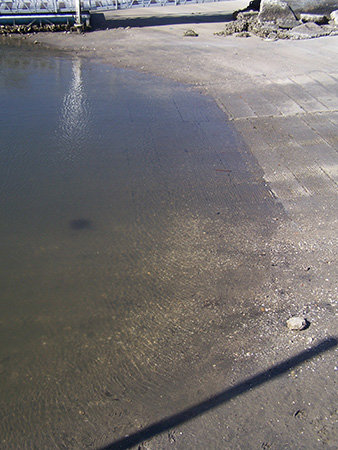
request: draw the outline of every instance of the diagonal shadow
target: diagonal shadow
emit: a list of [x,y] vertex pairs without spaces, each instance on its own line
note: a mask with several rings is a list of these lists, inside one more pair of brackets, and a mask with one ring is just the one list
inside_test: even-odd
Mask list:
[[166,25],[186,24],[209,23],[213,23],[228,22],[233,20],[233,14],[226,12],[228,13],[206,14],[197,13],[199,14],[173,15],[162,16],[134,17],[112,17],[106,18],[104,13],[91,13],[91,27],[93,31],[107,28],[112,29],[122,27],[146,27]]
[[291,369],[309,360],[322,353],[334,348],[338,345],[338,340],[335,336],[324,340],[314,347],[304,351],[274,366],[269,369],[254,376],[208,399],[169,417],[163,419],[141,430],[120,439],[98,450],[126,450],[150,438],[179,425],[207,412],[212,409],[221,405],[251,389],[256,388],[267,382],[284,374]]

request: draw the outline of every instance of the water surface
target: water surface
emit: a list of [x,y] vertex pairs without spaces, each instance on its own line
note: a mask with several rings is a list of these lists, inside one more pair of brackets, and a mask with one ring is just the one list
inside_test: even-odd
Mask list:
[[231,364],[236,325],[243,322],[243,313],[257,314],[251,302],[266,270],[259,247],[270,232],[272,221],[280,212],[264,183],[261,171],[233,127],[213,101],[188,87],[147,76],[27,47],[11,46],[2,42],[0,49],[0,209],[1,215],[0,296],[0,421],[1,449],[65,448],[70,449],[98,448],[159,418],[178,411],[218,390]]

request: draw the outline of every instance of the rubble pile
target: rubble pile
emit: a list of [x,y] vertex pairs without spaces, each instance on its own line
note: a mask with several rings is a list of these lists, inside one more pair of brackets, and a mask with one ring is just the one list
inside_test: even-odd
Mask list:
[[323,36],[338,35],[338,10],[333,11],[329,10],[323,14],[305,12],[296,14],[289,5],[287,1],[275,0],[262,0],[261,2],[254,0],[248,7],[243,10],[234,12],[234,20],[225,24],[225,28],[221,31],[214,34],[224,36],[233,35],[241,37],[247,37],[255,35],[265,39],[275,40],[280,39],[306,39],[315,38]]

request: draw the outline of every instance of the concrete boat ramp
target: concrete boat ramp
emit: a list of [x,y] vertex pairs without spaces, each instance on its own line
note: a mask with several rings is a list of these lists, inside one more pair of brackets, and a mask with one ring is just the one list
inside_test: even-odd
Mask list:
[[[264,240],[264,246],[257,248],[257,259],[250,272],[268,259],[266,277],[260,291],[253,291],[251,300],[257,307],[257,318],[246,321],[247,326],[236,335],[242,350],[234,354],[234,363],[231,367],[221,352],[217,353],[215,365],[209,364],[210,390],[204,375],[196,385],[201,391],[192,409],[189,422],[183,420],[188,414],[187,410],[168,421],[172,413],[165,402],[178,388],[177,383],[167,396],[149,397],[149,407],[142,406],[124,430],[119,432],[122,414],[117,419],[118,425],[101,433],[101,450],[134,449],[154,450],[255,449],[307,448],[316,450],[337,448],[338,439],[336,393],[337,389],[338,261],[338,131],[338,36],[304,40],[262,40],[257,37],[215,36],[225,25],[209,21],[209,17],[224,16],[246,6],[243,1],[237,1],[157,9],[155,14],[149,9],[104,12],[94,17],[98,27],[91,33],[41,33],[38,44],[51,46],[123,69],[131,69],[190,84],[191,88],[212,97],[226,114],[223,119],[232,123],[243,139],[243,148],[253,156],[264,173],[264,179],[288,218],[276,221],[276,231]],[[304,316],[311,324],[303,332],[290,332],[285,325],[288,318],[295,315]],[[253,384],[257,379],[257,373],[271,375],[282,361],[287,361],[287,371],[259,386]],[[325,338],[336,347],[304,362],[304,352],[315,351]],[[157,414],[156,423],[145,420],[146,413],[162,401],[165,410]],[[223,345],[221,328],[216,330],[213,351]],[[215,399],[213,410],[205,403],[197,403],[199,398]],[[299,365],[291,368],[289,362],[291,357],[298,358]],[[240,380],[248,380],[248,389],[244,395]],[[163,376],[160,385],[163,389],[171,383]],[[196,32],[194,37],[183,36],[191,27]],[[37,36],[28,36],[25,42],[33,44]],[[223,391],[223,397],[211,397],[211,393]],[[192,12],[196,18],[195,24],[190,21]],[[208,304],[204,314],[212,314]],[[229,397],[235,388],[238,395]],[[188,378],[189,387],[195,384]]]

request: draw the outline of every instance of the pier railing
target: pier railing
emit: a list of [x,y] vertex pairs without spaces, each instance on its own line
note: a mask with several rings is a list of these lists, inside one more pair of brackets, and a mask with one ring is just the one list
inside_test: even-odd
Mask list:
[[[47,13],[57,13],[70,12],[75,10],[75,0],[0,0],[0,14],[24,14]],[[219,1],[217,0],[83,0],[81,3],[81,9],[86,11],[97,10],[123,9],[126,8],[141,7],[173,5],[196,3],[202,3],[210,1]]]

